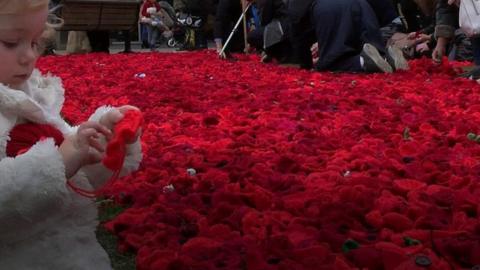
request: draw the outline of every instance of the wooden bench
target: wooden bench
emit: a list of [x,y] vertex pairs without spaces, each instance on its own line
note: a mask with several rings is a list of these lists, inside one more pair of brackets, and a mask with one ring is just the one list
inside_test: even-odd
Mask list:
[[115,31],[123,31],[125,38],[125,51],[131,51],[130,36],[130,31],[137,29],[139,11],[141,0],[61,0],[62,7],[60,12],[60,16],[65,22],[61,29],[65,31],[94,31],[98,30]]

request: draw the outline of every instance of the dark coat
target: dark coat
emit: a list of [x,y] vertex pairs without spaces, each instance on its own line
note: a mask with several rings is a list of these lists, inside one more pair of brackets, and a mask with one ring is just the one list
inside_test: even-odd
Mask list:
[[458,26],[458,8],[454,5],[448,5],[447,0],[438,0],[436,4],[435,16],[436,20],[435,31],[435,37],[438,38],[438,37],[453,38],[455,30]]
[[[397,15],[391,1],[389,0],[367,0],[374,11],[377,17],[380,26],[382,27],[388,24],[397,17]],[[289,3],[288,14],[290,19],[293,24],[297,24],[304,20],[305,17],[308,17],[308,13],[312,4],[314,0],[290,0]]]
[[[219,0],[215,16],[214,27],[214,39],[222,39],[223,42],[225,42],[242,13],[242,8],[241,4],[239,0]],[[229,46],[229,51],[242,51],[244,43],[243,40],[243,26],[240,24]]]
[[[313,25],[320,23],[322,18],[318,18],[320,21],[311,21],[311,12],[313,4],[315,0],[290,0],[288,7],[288,16],[291,26],[290,33],[295,62],[299,63],[302,68],[311,68],[312,64],[311,58],[310,47],[313,43],[317,41]],[[389,23],[398,16],[390,0],[367,0],[368,5],[363,2],[362,5],[366,6],[370,6],[373,12],[371,17],[377,17],[370,19],[377,21],[380,26],[383,26]],[[350,14],[345,14],[345,16],[350,16]]]
[[401,30],[405,33],[416,32],[420,32],[426,34],[432,34],[434,30],[434,20],[433,16],[434,7],[426,7],[430,9],[425,11],[419,4],[418,1],[410,0],[396,0],[394,1],[397,12],[401,19],[403,27]]
[[214,37],[224,39],[229,35],[231,30],[232,30],[234,25],[240,16],[242,12],[242,8],[241,4],[239,0],[219,0],[215,16],[214,27]]
[[281,21],[282,25],[286,23],[287,17],[287,8],[286,4],[284,0],[257,0],[256,2],[259,10],[260,11],[261,25],[264,26],[268,25],[273,19],[277,19]]

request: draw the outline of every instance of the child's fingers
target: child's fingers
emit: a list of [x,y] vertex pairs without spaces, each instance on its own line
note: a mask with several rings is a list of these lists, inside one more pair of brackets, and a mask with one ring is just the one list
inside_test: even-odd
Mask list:
[[84,122],[79,128],[79,132],[84,129],[93,129],[99,133],[102,134],[108,139],[112,137],[112,133],[111,132],[108,128],[101,124],[96,122]]
[[100,119],[99,123],[109,129],[112,129],[115,124],[123,118],[123,114],[117,109],[113,109],[107,113]]
[[88,155],[89,157],[89,163],[93,164],[94,163],[101,162],[99,161],[103,160],[104,156],[102,152],[98,152],[96,149],[90,148]]
[[93,136],[88,138],[89,145],[96,150],[101,153],[105,152],[105,147],[96,139]]
[[90,145],[90,138],[96,136],[98,136],[98,132],[94,129],[90,128],[86,128],[79,130],[77,133],[77,137],[78,147],[82,148]]
[[123,114],[128,111],[131,110],[135,110],[140,111],[140,109],[134,106],[130,105],[125,105],[118,108],[118,110]]
[[116,109],[111,111],[110,111],[107,117],[106,122],[104,125],[108,128],[111,129],[113,129],[114,125],[120,121],[123,117],[123,113],[119,111],[121,110]]

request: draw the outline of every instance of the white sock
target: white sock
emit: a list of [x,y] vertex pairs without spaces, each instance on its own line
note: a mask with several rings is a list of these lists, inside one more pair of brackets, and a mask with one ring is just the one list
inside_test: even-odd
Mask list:
[[361,56],[359,57],[360,61],[360,65],[363,69],[364,67],[364,63],[365,65],[364,60],[365,59]]

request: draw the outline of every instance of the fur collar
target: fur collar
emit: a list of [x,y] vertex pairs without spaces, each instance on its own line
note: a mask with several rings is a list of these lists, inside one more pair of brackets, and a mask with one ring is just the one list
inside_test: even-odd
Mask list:
[[3,84],[0,84],[0,111],[21,117],[28,120],[38,123],[47,123],[51,117],[58,115],[62,107],[64,100],[64,91],[60,78],[50,76],[42,77],[41,73],[35,69],[28,81],[24,83],[20,90],[13,89]]

